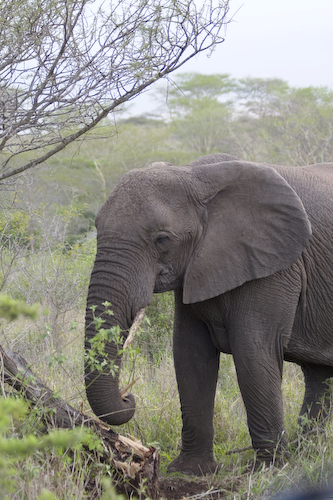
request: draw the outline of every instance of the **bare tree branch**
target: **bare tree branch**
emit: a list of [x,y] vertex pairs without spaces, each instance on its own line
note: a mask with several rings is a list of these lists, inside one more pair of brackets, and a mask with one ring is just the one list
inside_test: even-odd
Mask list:
[[42,163],[90,130],[120,106],[132,99],[156,81],[170,74],[198,53],[207,50],[224,41],[221,33],[229,8],[229,0],[205,0],[199,8],[193,0],[74,0],[0,0],[1,11],[0,28],[0,181],[19,174]]

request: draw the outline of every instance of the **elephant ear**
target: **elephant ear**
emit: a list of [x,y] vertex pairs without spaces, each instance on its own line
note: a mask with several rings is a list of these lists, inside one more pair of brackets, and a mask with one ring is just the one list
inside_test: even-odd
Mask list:
[[287,182],[278,173],[274,168],[254,163],[239,161],[229,161],[220,163],[194,167],[191,171],[192,185],[197,197],[197,201],[203,209],[203,233],[189,263],[184,277],[183,296],[184,303],[193,303],[209,299],[239,286],[248,281],[268,276],[280,270],[286,269],[294,263],[301,254],[311,235],[311,228],[301,200]]

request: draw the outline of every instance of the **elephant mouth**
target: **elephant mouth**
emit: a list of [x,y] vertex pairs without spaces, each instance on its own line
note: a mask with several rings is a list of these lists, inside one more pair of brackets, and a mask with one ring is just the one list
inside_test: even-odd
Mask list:
[[154,293],[161,293],[174,290],[180,287],[182,283],[182,278],[173,274],[170,269],[165,268],[160,271],[155,280]]

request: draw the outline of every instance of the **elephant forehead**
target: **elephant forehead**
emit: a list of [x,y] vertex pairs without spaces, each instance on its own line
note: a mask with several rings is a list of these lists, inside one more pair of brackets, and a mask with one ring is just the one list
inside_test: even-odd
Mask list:
[[164,168],[151,166],[144,169],[135,169],[126,173],[119,181],[114,191],[127,192],[134,195],[141,193],[145,196],[149,195],[153,196],[154,192],[175,192],[183,192],[187,186],[186,177],[188,177],[188,172],[184,169],[180,167],[166,166]]
[[148,168],[144,170],[137,170],[131,171],[123,176],[103,206],[96,220],[100,227],[107,224],[108,229],[119,230],[124,230],[124,222],[126,221],[132,227],[136,224],[141,226],[145,226],[149,229],[156,229],[157,226],[165,227],[169,224],[175,223],[173,219],[176,212],[179,216],[186,213],[190,210],[189,201],[190,194],[186,184],[179,175],[174,175],[174,173],[168,169],[158,169]]
[[108,199],[110,205],[119,206],[132,210],[142,209],[145,207],[148,209],[161,209],[163,202],[170,210],[175,204],[179,207],[188,200],[189,191],[188,186],[183,177],[176,174],[177,170],[163,169],[156,170],[148,168],[144,170],[135,170],[129,172],[123,176]]

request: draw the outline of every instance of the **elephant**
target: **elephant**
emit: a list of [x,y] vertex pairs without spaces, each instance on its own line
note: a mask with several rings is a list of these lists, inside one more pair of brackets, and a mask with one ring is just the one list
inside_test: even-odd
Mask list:
[[[232,355],[242,398],[245,406],[249,431],[258,461],[268,462],[287,453],[287,441],[284,425],[281,385],[284,360],[298,364],[304,373],[305,393],[300,414],[316,419],[323,413],[322,400],[327,388],[326,380],[333,375],[333,162],[297,167],[248,162],[227,154],[213,154],[201,157],[183,167],[160,162],[129,171],[123,175],[96,217],[97,251],[89,285],[86,314],[85,347],[87,353],[96,334],[94,318],[100,314],[107,329],[117,325],[122,333],[117,341],[106,341],[104,352],[95,355],[102,362],[112,360],[117,370],[99,370],[88,364],[85,375],[87,399],[96,415],[111,425],[126,423],[135,413],[134,395],[122,396],[119,390],[119,373],[121,362],[121,346],[137,312],[151,302],[154,293],[174,291],[175,305],[173,340],[173,355],[182,416],[181,449],[179,456],[169,464],[168,471],[200,475],[213,472],[217,466],[213,451],[213,412],[221,352]],[[105,314],[104,301],[111,303],[113,314]]]

